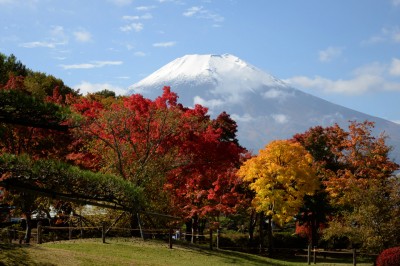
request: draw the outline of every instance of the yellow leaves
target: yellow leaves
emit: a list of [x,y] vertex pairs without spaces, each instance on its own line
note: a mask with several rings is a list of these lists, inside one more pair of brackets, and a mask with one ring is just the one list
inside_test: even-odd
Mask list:
[[313,163],[313,158],[300,144],[288,141],[281,140],[272,142],[259,152],[259,155],[248,160],[243,165],[238,171],[238,176],[244,180],[250,182],[249,187],[256,192],[256,196],[253,202],[259,212],[263,211],[272,216],[275,222],[280,223],[284,223],[290,220],[298,211],[302,204],[304,195],[311,195],[319,186],[319,181],[316,175],[316,169]]

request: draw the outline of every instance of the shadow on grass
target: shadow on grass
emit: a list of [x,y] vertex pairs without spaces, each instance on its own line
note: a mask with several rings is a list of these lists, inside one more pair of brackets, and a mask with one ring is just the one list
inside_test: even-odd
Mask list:
[[39,264],[34,261],[29,255],[28,251],[26,250],[30,247],[28,245],[6,244],[0,243],[0,266],[12,266],[16,265],[29,266],[37,266],[41,265],[46,266],[54,266],[54,264],[50,263],[44,263],[46,264],[41,263]]
[[190,249],[199,253],[203,255],[210,256],[220,257],[224,263],[230,264],[243,263],[249,262],[248,263],[264,265],[275,265],[273,266],[282,265],[287,265],[287,262],[299,263],[300,262],[306,262],[302,258],[298,258],[282,259],[282,261],[278,261],[282,258],[268,258],[258,254],[243,253],[243,252],[218,249],[210,250],[208,246],[201,246],[183,242],[175,243],[176,247],[177,246],[185,247],[186,249]]

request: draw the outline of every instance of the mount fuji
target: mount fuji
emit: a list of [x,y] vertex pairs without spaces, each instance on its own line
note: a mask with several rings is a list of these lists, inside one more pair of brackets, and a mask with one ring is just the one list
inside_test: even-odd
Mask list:
[[178,94],[180,102],[186,106],[193,106],[197,103],[209,108],[209,113],[213,118],[225,110],[238,124],[238,138],[241,145],[256,153],[272,140],[290,138],[297,133],[303,133],[311,127],[319,125],[328,126],[337,123],[343,128],[347,129],[349,120],[362,122],[366,120],[375,122],[374,135],[384,132],[389,136],[388,143],[394,147],[391,158],[400,162],[400,125],[380,118],[371,116],[324,100],[291,87],[282,81],[233,55],[225,54],[223,55],[187,55],[174,60],[142,80],[130,86],[128,94],[140,93],[146,97],[153,99],[161,94],[163,86],[170,86],[172,91]]

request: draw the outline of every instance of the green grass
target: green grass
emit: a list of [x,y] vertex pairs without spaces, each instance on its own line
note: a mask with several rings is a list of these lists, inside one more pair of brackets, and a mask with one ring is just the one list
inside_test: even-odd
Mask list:
[[[184,245],[174,245],[173,249],[169,249],[167,244],[163,242],[153,241],[143,241],[136,239],[108,239],[106,244],[102,244],[100,239],[94,239],[90,240],[82,240],[53,242],[40,245],[21,246],[17,245],[8,245],[0,244],[0,265],[43,265],[47,266],[58,265],[98,265],[102,266],[123,265],[196,265],[203,266],[228,265],[307,265],[306,258],[296,258],[292,260],[276,260],[254,255],[231,251],[215,250],[210,250]],[[351,260],[346,263],[339,260],[331,261],[316,264],[319,265],[352,265]],[[360,263],[359,265],[372,265],[372,263]]]

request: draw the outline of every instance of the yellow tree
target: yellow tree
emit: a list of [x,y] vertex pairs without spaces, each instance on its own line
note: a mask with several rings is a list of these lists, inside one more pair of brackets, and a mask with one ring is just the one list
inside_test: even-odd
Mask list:
[[262,150],[260,150],[259,155],[246,161],[239,170],[238,174],[243,180],[248,182],[251,189],[255,191],[255,196],[253,204],[257,211],[265,214],[268,221],[268,237],[269,251],[271,254],[272,248],[272,232],[271,221],[281,225],[292,220],[299,210],[303,203],[303,199],[305,195],[312,195],[315,190],[319,188],[319,180],[317,178],[312,156],[299,144],[288,140],[278,140],[270,143]]

